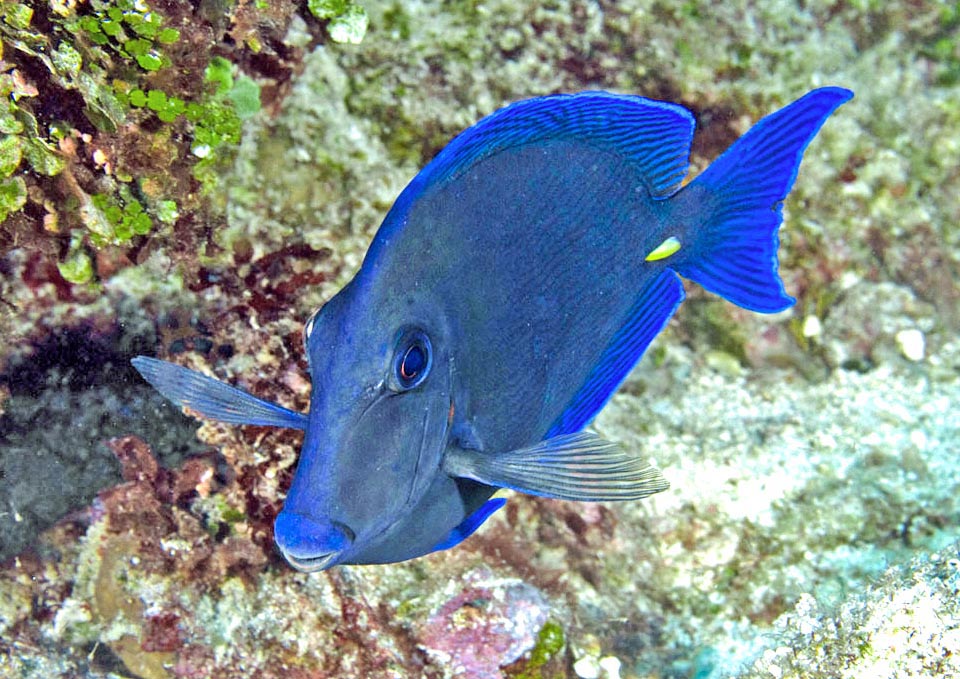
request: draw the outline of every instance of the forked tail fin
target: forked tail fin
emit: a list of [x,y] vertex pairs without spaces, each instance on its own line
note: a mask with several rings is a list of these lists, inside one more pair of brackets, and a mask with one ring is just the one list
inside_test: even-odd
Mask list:
[[795,300],[785,293],[778,271],[777,253],[779,242],[777,231],[782,220],[782,202],[792,188],[805,148],[834,110],[854,96],[851,91],[835,86],[813,91],[782,109],[763,118],[739,139],[684,190],[695,196],[702,196],[707,207],[705,219],[695,236],[696,240],[674,267],[679,273],[744,308],[765,313],[780,311],[792,305]]

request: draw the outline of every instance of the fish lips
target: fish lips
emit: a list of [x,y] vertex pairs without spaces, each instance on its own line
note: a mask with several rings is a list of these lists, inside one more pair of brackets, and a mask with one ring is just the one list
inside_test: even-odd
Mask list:
[[330,567],[337,562],[337,558],[351,545],[355,538],[352,529],[337,522],[311,518],[295,512],[283,510],[279,513],[274,523],[274,538],[278,548],[288,563],[296,569],[305,572],[316,572]]

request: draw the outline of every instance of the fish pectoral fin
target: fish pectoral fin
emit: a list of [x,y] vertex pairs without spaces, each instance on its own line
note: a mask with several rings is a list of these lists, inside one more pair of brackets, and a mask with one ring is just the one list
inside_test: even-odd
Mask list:
[[228,423],[279,427],[306,430],[308,418],[303,414],[257,398],[241,390],[195,371],[172,363],[144,356],[138,356],[130,361],[141,376],[169,401],[182,407],[188,407],[206,417]]
[[445,538],[432,548],[431,551],[440,551],[454,547],[471,535],[494,513],[506,503],[506,498],[494,498],[489,500],[455,527]]
[[561,499],[585,501],[607,501],[636,500],[667,489],[669,485],[660,471],[643,460],[630,455],[619,445],[609,441],[592,432],[579,432],[549,438],[531,446],[504,453],[493,454],[461,449],[446,456],[443,469],[452,476],[472,479],[488,485],[503,487],[534,495]]

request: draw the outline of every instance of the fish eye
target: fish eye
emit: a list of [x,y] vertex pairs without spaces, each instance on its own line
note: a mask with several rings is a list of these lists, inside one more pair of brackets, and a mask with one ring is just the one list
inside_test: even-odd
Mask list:
[[430,341],[426,334],[418,329],[412,329],[402,333],[397,348],[394,361],[394,377],[400,392],[412,389],[422,383],[428,374],[432,363],[432,354]]

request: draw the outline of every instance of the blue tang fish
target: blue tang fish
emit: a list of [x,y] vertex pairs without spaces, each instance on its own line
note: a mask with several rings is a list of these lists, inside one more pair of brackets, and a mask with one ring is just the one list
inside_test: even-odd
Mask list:
[[769,314],[792,305],[779,277],[777,255],[781,205],[793,185],[804,149],[833,110],[853,96],[849,90],[830,87],[816,90],[760,121],[694,180],[683,186],[694,127],[693,115],[679,105],[632,96],[595,92],[534,98],[499,109],[459,135],[412,180],[389,211],[355,277],[307,321],[303,336],[313,388],[308,415],[292,411],[175,364],[141,356],[132,361],[143,377],[171,401],[223,422],[302,429],[305,436],[295,476],[275,525],[275,541],[290,565],[314,572],[338,564],[392,563],[454,546],[475,531],[505,500],[491,497],[501,487],[546,497],[592,501],[635,500],[668,487],[659,470],[584,428],[601,409],[685,297],[680,275],[744,308]]

